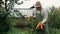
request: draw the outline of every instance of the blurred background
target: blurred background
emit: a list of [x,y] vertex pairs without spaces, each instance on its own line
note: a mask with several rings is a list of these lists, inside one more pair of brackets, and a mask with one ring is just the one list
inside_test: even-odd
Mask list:
[[[28,21],[26,17],[31,16],[33,11],[31,10],[35,7],[32,5],[34,5],[36,1],[40,1],[43,8],[47,10],[45,11],[48,11],[48,21],[47,19],[49,30],[49,34],[60,34],[60,0],[0,0],[0,34],[31,34],[31,31],[34,29],[31,29],[34,25],[33,26],[31,22],[35,22],[34,18],[33,20]],[[26,21],[27,21],[27,22],[26,23]],[[31,26],[32,26],[32,27],[31,28]],[[35,33],[35,32],[34,31],[34,33]]]

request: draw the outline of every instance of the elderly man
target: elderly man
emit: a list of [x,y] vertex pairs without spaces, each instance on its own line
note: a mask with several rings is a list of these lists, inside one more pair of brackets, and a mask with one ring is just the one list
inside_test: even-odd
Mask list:
[[[48,12],[44,9],[42,7],[40,1],[37,1],[34,6],[35,8],[33,10],[33,16],[30,16],[29,20],[31,17],[37,18],[36,19],[36,23],[34,24],[37,24],[33,27],[36,27],[33,32],[31,33],[34,34],[49,34],[48,25],[46,21],[47,21],[48,17]],[[34,32],[35,30],[35,33],[32,33]]]

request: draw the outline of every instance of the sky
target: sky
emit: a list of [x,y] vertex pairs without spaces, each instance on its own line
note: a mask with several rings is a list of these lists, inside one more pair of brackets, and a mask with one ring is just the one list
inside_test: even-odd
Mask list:
[[[55,6],[56,7],[60,7],[60,0],[28,0],[26,1],[23,0],[21,1],[25,1],[24,2],[24,3],[20,5],[15,4],[14,8],[29,8],[34,5],[36,1],[40,1],[42,6],[45,7],[50,7]],[[21,0],[20,0],[19,2],[20,2]]]

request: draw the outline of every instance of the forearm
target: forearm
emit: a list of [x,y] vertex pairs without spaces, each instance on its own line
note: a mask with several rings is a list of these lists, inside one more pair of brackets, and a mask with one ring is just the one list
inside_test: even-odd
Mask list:
[[48,18],[44,18],[42,21],[44,24],[46,22]]

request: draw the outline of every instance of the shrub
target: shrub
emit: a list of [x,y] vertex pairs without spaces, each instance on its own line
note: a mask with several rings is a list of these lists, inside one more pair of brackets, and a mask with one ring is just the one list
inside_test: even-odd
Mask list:
[[50,10],[49,16],[48,19],[49,27],[52,28],[58,28],[59,30],[60,26],[59,23],[60,25],[60,20],[59,22],[60,18],[60,12],[59,8],[52,7]]
[[10,26],[10,24],[11,23],[7,22],[7,18],[8,12],[6,12],[6,10],[1,7],[0,8],[0,34],[7,34],[8,30],[9,32]]

